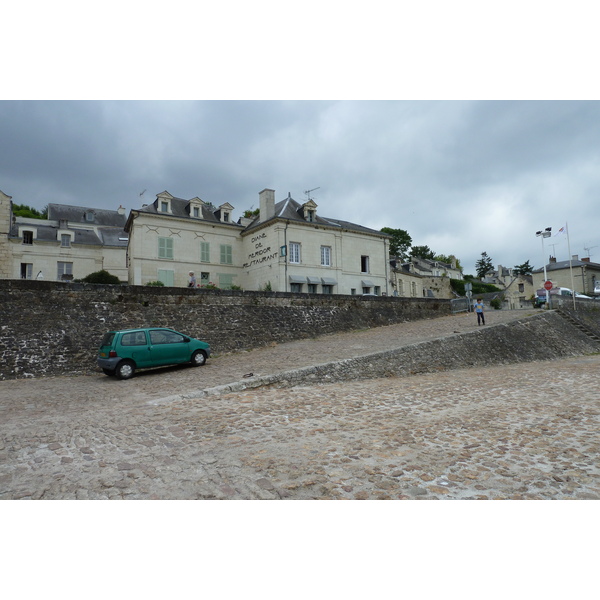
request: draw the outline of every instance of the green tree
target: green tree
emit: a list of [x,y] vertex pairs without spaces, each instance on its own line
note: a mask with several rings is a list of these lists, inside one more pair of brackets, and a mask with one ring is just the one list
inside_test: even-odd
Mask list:
[[446,255],[440,254],[435,256],[433,260],[434,260],[448,264],[450,264],[454,261],[456,261],[456,268],[458,269],[462,269],[459,259],[458,259],[453,255]]
[[412,243],[412,239],[406,230],[399,229],[395,229],[387,227],[383,227],[380,231],[389,235],[392,236],[390,240],[390,255],[396,256],[405,261],[408,257],[408,250]]
[[411,256],[424,259],[434,260],[435,254],[426,244],[421,246],[414,246],[411,248],[410,255]]
[[39,219],[47,219],[47,205],[42,212],[41,212],[36,209],[24,204],[14,204],[13,202],[12,209],[13,215],[21,217]]
[[493,262],[492,260],[485,251],[481,253],[481,257],[475,264],[477,276],[481,279],[489,272],[493,270]]
[[515,275],[519,276],[520,275],[531,275],[534,267],[529,264],[529,260],[526,261],[526,262],[520,265],[516,265],[513,267],[513,271]]

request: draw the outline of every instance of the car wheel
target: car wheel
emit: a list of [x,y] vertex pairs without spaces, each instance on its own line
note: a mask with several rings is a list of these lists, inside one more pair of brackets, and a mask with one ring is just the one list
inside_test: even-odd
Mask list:
[[118,364],[116,369],[115,374],[118,378],[123,380],[131,378],[133,376],[135,369],[135,365],[132,361],[124,360]]
[[203,366],[206,362],[206,355],[203,351],[199,350],[196,350],[192,355],[191,360],[191,364],[194,366]]
[[115,374],[115,370],[111,369],[109,369],[103,368],[102,371],[108,376],[114,376]]

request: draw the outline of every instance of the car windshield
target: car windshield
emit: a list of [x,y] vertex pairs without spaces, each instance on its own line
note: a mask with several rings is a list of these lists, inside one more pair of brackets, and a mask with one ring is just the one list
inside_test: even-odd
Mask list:
[[115,332],[109,332],[104,335],[104,336],[101,343],[101,346],[110,346],[115,336]]

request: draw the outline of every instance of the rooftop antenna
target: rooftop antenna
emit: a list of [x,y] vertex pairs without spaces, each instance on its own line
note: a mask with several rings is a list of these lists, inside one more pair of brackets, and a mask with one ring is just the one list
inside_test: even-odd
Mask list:
[[308,201],[309,201],[315,198],[311,198],[310,193],[318,189],[320,189],[320,187],[319,187],[304,191],[304,195],[305,193],[307,196]]
[[590,250],[598,246],[597,245],[595,246],[588,247],[584,246],[584,250],[587,251],[588,258],[591,258]]

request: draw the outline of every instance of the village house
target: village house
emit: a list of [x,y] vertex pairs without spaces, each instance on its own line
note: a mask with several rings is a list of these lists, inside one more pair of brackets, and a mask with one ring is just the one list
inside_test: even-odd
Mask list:
[[505,267],[499,265],[497,271],[491,271],[481,280],[485,283],[493,284],[502,290],[501,294],[508,309],[514,309],[523,308],[531,305],[531,299],[535,292],[532,275],[523,275],[515,273],[514,269]]
[[127,283],[126,253],[127,237],[124,228],[126,220],[125,209],[111,210],[48,203],[48,219],[40,219],[20,217],[13,214],[11,197],[0,191],[0,278],[43,279],[53,281],[69,281],[75,278],[82,278],[93,272],[105,270]]
[[427,288],[423,286],[425,278],[421,275],[415,272],[411,267],[411,263],[404,263],[398,258],[394,258],[390,260],[390,280],[392,288],[392,295],[400,297],[421,297],[428,296]]
[[417,257],[411,257],[409,262],[402,263],[399,259],[392,259],[393,268],[392,277],[398,296],[408,296],[431,297],[449,299],[456,297],[449,280],[454,279],[463,280],[462,270],[457,267],[456,261],[449,263]]
[[[600,264],[592,262],[588,256],[580,259],[578,255],[573,255],[571,260],[557,261],[555,257],[550,257],[546,269],[547,278],[552,282],[554,287],[564,287],[570,289],[574,288],[577,293],[588,295],[594,295],[600,287]],[[544,270],[541,268],[533,271],[533,285],[535,290],[543,288],[544,280]]]

